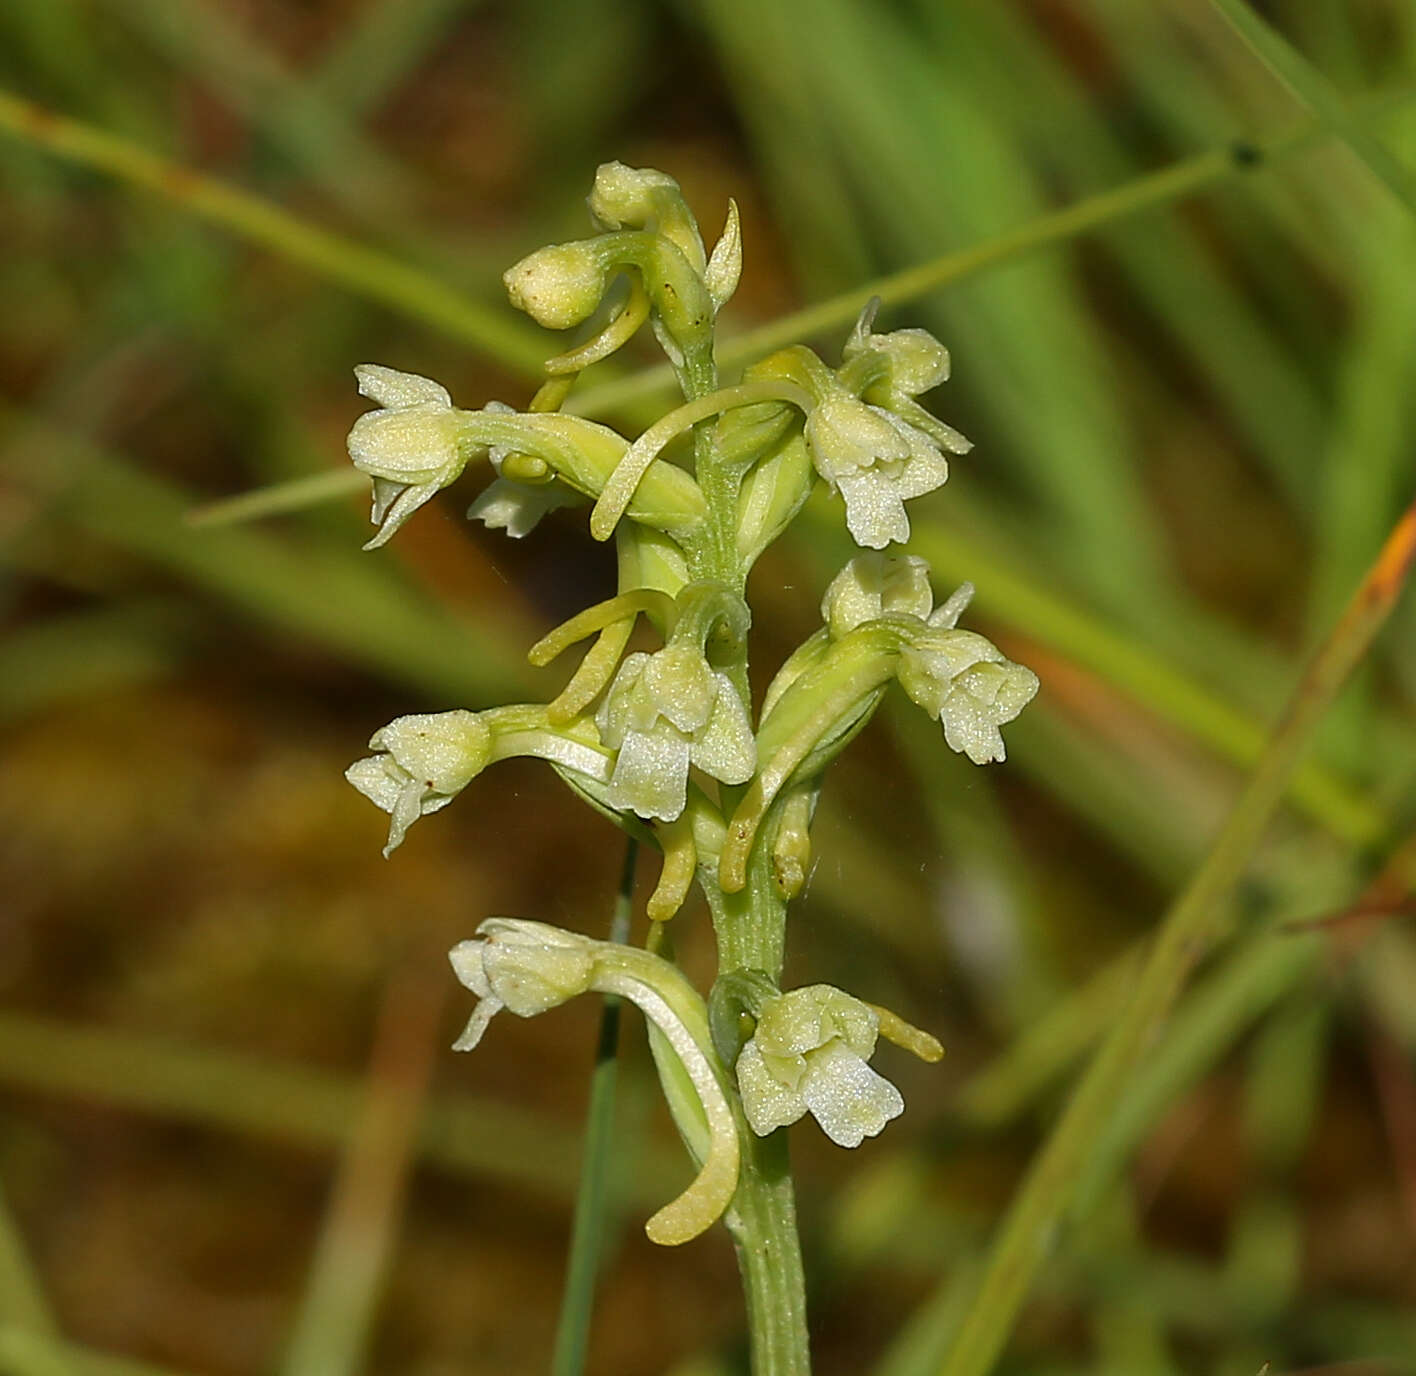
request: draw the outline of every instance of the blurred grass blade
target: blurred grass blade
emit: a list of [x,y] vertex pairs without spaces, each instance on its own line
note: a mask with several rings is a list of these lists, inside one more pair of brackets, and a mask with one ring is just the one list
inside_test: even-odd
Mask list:
[[1001,1224],[973,1308],[940,1368],[942,1376],[984,1376],[992,1369],[1012,1329],[1016,1314],[1049,1250],[1046,1244],[1069,1211],[1096,1138],[1112,1115],[1153,1032],[1169,1010],[1195,960],[1219,931],[1217,904],[1243,870],[1280,801],[1287,782],[1313,730],[1353,667],[1361,660],[1403,589],[1416,553],[1416,506],[1413,502],[1392,532],[1329,638],[1318,648],[1246,789],[1203,865],[1166,915],[1129,1004],[1097,1053],[1050,1137],[1036,1157]]
[[65,614],[12,630],[0,640],[0,724],[93,694],[113,692],[166,675],[180,663],[195,628],[185,609],[166,603],[109,606]]
[[1152,1130],[1163,1114],[1203,1077],[1254,1023],[1315,971],[1326,947],[1317,936],[1280,936],[1267,931],[1234,951],[1220,968],[1193,989],[1175,1015],[1166,1034],[1088,1145],[1086,1163],[1075,1189],[1075,1213],[1083,1216],[1097,1207],[1147,1133]]
[[401,1217],[422,1106],[433,1066],[445,990],[452,984],[422,966],[391,981],[379,1013],[363,1104],[352,1124],[317,1244],[282,1371],[285,1376],[352,1376],[364,1366],[366,1348]]
[[1395,157],[1348,108],[1339,90],[1244,0],[1209,0],[1284,85],[1337,136],[1344,140],[1367,166],[1412,212],[1416,214],[1416,174]]
[[[1321,430],[1323,411],[1316,387],[1302,365],[1302,350],[1282,324],[1254,310],[1251,297],[1235,292],[1232,273],[1195,222],[1177,214],[1151,214],[1140,221],[1128,216],[1096,230],[1104,252],[1160,329],[1176,340],[1186,359],[1254,447],[1294,508],[1305,512],[1314,500],[1309,457],[1313,435]],[[949,12],[920,0],[920,18],[934,31],[938,57],[950,81],[966,86],[992,119],[1016,128],[1018,141],[1040,165],[1040,173],[1074,200],[1099,185],[1123,186],[1136,163],[1131,130],[1096,103],[1085,75],[1024,11],[1008,5],[972,6]],[[994,79],[998,52],[1007,52],[1012,78],[1006,85]],[[1363,556],[1389,524],[1386,520],[1362,548]]]
[[346,17],[318,66],[307,79],[308,88],[331,105],[361,116],[378,105],[466,11],[477,8],[481,0],[364,0],[355,13]]
[[61,115],[6,91],[0,91],[0,130],[57,156],[151,191],[185,209],[361,295],[446,332],[530,380],[543,378],[542,364],[550,349],[543,335],[506,314],[475,302],[440,280],[393,257],[316,226],[245,190],[162,158],[123,137]]
[[[25,418],[21,436],[5,455],[11,482],[51,519],[137,553],[269,622],[300,632],[395,680],[415,684],[440,697],[451,694],[459,701],[502,700],[529,676],[514,645],[525,642],[517,603],[511,598],[494,612],[485,609],[475,624],[442,607],[387,566],[353,548],[287,541],[247,529],[192,530],[182,519],[193,503],[182,490],[43,422]],[[14,419],[0,402],[0,424]]]
[[219,99],[262,132],[291,164],[340,206],[388,230],[405,230],[418,200],[418,184],[395,162],[378,151],[254,36],[229,7],[202,3],[175,7],[162,0],[105,0],[108,9],[188,74],[210,87]]
[[950,1103],[950,1112],[976,1131],[995,1132],[1005,1128],[1026,1110],[1098,1041],[1115,1018],[1135,980],[1141,961],[1140,950],[1129,950],[1112,960],[1034,1021],[1023,1027],[1012,1043],[962,1084]]
[[0,1371],[7,1376],[181,1376],[174,1370],[140,1360],[101,1352],[96,1350],[62,1342],[13,1325],[0,1323]]
[[[0,1325],[20,1331],[38,1340],[52,1341],[59,1337],[58,1328],[18,1224],[2,1189],[0,1189]],[[71,1368],[61,1355],[49,1360],[49,1369],[61,1376]]]
[[[271,1061],[209,1047],[195,1047],[114,1027],[83,1026],[0,1009],[0,1082],[34,1093],[68,1096],[245,1135],[294,1143],[321,1152],[342,1144],[361,1105],[362,1086],[353,1078],[301,1065]],[[418,1142],[421,1156],[440,1170],[486,1178],[558,1200],[567,1199],[576,1171],[579,1147],[572,1133],[546,1117],[490,1100],[458,1094],[433,1097],[422,1116]],[[641,1152],[641,1167],[627,1184],[634,1203],[653,1208],[669,1196],[682,1176],[681,1154],[651,1147]]]
[[953,1266],[947,1279],[927,1304],[920,1306],[896,1332],[884,1357],[874,1369],[874,1376],[926,1376],[933,1368],[934,1355],[948,1347],[966,1318],[968,1305],[980,1280],[977,1260]]
[[[579,1376],[585,1369],[596,1282],[608,1227],[607,1206],[614,1163],[613,1138],[621,999],[608,996],[604,1001],[595,1063],[591,1078],[580,1179],[551,1370],[554,1376]],[[628,942],[638,845],[632,836],[627,841],[620,886],[612,914],[608,940],[621,943]]]
[[342,467],[255,489],[193,507],[186,514],[186,523],[194,527],[217,526],[240,523],[303,510],[335,500],[346,498],[367,488],[369,481],[366,475],[350,467]]

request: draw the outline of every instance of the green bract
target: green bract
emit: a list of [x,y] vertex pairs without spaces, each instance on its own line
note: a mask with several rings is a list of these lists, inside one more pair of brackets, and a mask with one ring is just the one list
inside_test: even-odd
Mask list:
[[[937,608],[926,562],[877,552],[910,536],[908,502],[940,487],[968,442],[915,399],[948,379],[949,352],[922,329],[874,332],[875,302],[861,315],[836,368],[800,344],[779,350],[724,384],[714,359],[716,316],[738,283],[743,245],[734,206],[711,253],[675,181],[663,173],[611,163],[598,170],[589,205],[599,234],[532,252],[505,274],[510,300],[546,327],[585,329],[546,365],[547,381],[523,412],[496,402],[462,411],[438,382],[370,364],[357,369],[360,390],[380,407],[354,423],[349,455],[372,480],[378,546],[469,465],[485,460],[493,473],[467,514],[519,538],[554,508],[587,504],[589,533],[615,547],[618,590],[546,631],[527,656],[543,669],[576,646],[583,655],[548,701],[398,718],[372,738],[373,756],[350,766],[348,779],[391,817],[386,855],[420,816],[441,809],[486,766],[513,755],[541,758],[590,806],[663,852],[662,871],[644,907],[651,924],[673,917],[696,883],[705,897],[719,947],[719,973],[706,1002],[671,962],[641,949],[519,919],[491,918],[451,953],[456,975],[480,1000],[457,1047],[476,1047],[497,1010],[531,1017],[587,991],[622,996],[643,1010],[663,1091],[698,1173],[691,1186],[647,1224],[656,1242],[683,1243],[722,1217],[734,1234],[750,1291],[778,1295],[800,1357],[804,1296],[789,1191],[760,1139],[811,1113],[834,1142],[853,1148],[903,1111],[901,1094],[867,1064],[881,1037],[934,1061],[943,1049],[894,1014],[826,984],[782,991],[787,904],[806,887],[814,863],[811,824],[827,767],[857,737],[894,681],[942,724],[947,743],[978,763],[1004,758],[1000,730],[1037,692],[1037,677],[958,622],[974,590],[967,583]],[[748,575],[757,559],[790,525],[818,484],[842,498],[846,529],[863,549],[825,588],[821,626],[787,657],[756,705],[750,693]],[[679,379],[684,398],[634,437],[561,410],[580,372],[617,350],[647,323]]]

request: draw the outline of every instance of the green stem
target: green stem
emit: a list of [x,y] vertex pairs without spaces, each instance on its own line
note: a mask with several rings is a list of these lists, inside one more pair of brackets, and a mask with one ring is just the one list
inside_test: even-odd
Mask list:
[[[753,1376],[795,1376],[810,1370],[803,1271],[785,1129],[759,1139],[739,1116],[742,1157],[738,1190],[726,1222],[734,1237],[748,1314]],[[786,905],[774,888],[763,864],[750,866],[748,884],[740,893],[724,894],[712,876],[705,876],[704,888],[708,898],[718,944],[720,974],[742,969],[761,970],[778,982],[784,957]]]
[[[759,1139],[736,1109],[741,1155],[738,1187],[726,1220],[735,1242],[748,1319],[753,1376],[806,1376],[810,1369],[804,1276],[785,1129]],[[740,893],[727,894],[720,888],[716,871],[699,870],[711,911],[718,948],[719,975],[744,968],[762,971],[779,981],[785,954],[786,905],[774,887],[764,865],[749,866],[748,883]],[[746,578],[736,547],[738,478],[714,451],[715,423],[699,422],[694,434],[696,474],[708,505],[711,534],[706,544],[713,567],[704,573],[740,593]],[[717,374],[710,347],[688,358],[689,401],[717,389]],[[725,668],[746,703],[749,699],[746,641]],[[735,807],[740,789],[723,788],[721,801],[726,815]]]
[[[611,1161],[621,999],[612,996],[605,998],[588,1105],[583,1160],[552,1366],[553,1376],[578,1376],[584,1370],[597,1275],[602,1248]],[[632,836],[627,841],[621,881],[610,924],[609,940],[622,943],[628,940],[638,844]]]
[[786,907],[761,863],[749,864],[747,885],[739,892],[725,893],[711,876],[703,884],[712,917],[718,949],[719,975],[738,970],[760,970],[775,982],[779,980],[784,962]]
[[975,1302],[943,1366],[941,1376],[987,1376],[1006,1342],[1015,1318],[1061,1222],[1071,1210],[1094,1147],[1123,1097],[1136,1065],[1195,962],[1219,933],[1219,900],[1240,875],[1278,805],[1292,773],[1319,720],[1389,614],[1416,557],[1416,506],[1414,502],[1391,534],[1331,635],[1314,656],[1247,786],[1202,866],[1163,920],[1158,939],[1137,980],[1133,996],[1089,1066],[1080,1085],[1021,1186],[997,1236]]
[[742,1124],[744,1148],[738,1190],[726,1221],[734,1238],[747,1306],[753,1376],[805,1376],[810,1370],[803,1268],[798,1240],[786,1131],[782,1128],[765,1138],[757,1138]]

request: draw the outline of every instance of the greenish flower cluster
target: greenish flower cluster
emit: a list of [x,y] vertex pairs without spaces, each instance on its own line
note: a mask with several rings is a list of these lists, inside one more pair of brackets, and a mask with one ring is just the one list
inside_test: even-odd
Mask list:
[[[973,590],[966,585],[937,606],[924,560],[883,552],[910,537],[909,502],[940,487],[969,443],[917,400],[949,377],[948,350],[918,328],[876,333],[874,303],[859,319],[835,367],[802,345],[780,350],[722,386],[714,357],[715,321],[741,274],[741,241],[735,207],[710,252],[675,182],[662,173],[609,164],[599,169],[589,201],[595,235],[533,252],[504,275],[511,302],[550,329],[583,328],[583,341],[547,363],[547,381],[523,413],[498,403],[464,411],[438,383],[373,364],[356,368],[360,391],[377,404],[350,432],[350,458],[373,482],[374,547],[384,544],[428,500],[482,460],[492,475],[467,514],[520,539],[554,508],[588,504],[591,535],[616,547],[619,591],[552,630],[529,651],[538,666],[590,642],[551,702],[402,717],[376,733],[348,780],[391,817],[386,854],[418,818],[443,807],[490,763],[512,756],[540,757],[595,808],[662,850],[664,866],[646,909],[657,924],[674,915],[696,881],[705,893],[719,943],[720,977],[706,999],[663,956],[531,922],[492,918],[451,955],[457,976],[481,1000],[458,1047],[474,1047],[497,1009],[529,1017],[584,992],[616,993],[640,1005],[650,1023],[667,1098],[701,1173],[687,1192],[649,1222],[655,1240],[681,1243],[724,1215],[739,1234],[753,1226],[732,1201],[748,1180],[752,1143],[810,1113],[837,1144],[854,1147],[904,1110],[900,1092],[868,1065],[881,1035],[931,1060],[939,1045],[898,1018],[832,986],[780,989],[786,913],[812,869],[810,826],[824,770],[866,723],[892,682],[941,724],[946,744],[979,765],[1005,758],[1001,731],[1037,692],[1037,677],[957,622]],[[840,500],[848,532],[862,549],[825,590],[821,627],[790,655],[755,705],[748,690],[748,572],[820,485]],[[634,439],[560,409],[580,371],[617,350],[645,323],[654,331],[680,383],[684,401]]]

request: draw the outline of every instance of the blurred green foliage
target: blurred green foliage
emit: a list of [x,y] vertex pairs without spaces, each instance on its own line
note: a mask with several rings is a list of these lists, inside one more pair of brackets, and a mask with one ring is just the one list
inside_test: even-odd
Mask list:
[[[1416,230],[1410,211],[1358,154],[1416,160],[1416,10],[1406,0],[1279,0],[1262,8],[1301,66],[1296,97],[1206,0],[22,0],[0,7],[0,1368],[19,1372],[517,1373],[545,1371],[591,1064],[594,1009],[497,1030],[499,1055],[456,1064],[442,1051],[465,1010],[443,1006],[443,950],[493,910],[563,922],[598,934],[609,919],[619,848],[552,780],[514,765],[481,779],[385,866],[380,824],[339,773],[390,715],[455,702],[477,707],[544,685],[518,649],[604,582],[604,553],[571,520],[518,544],[467,526],[454,496],[423,513],[392,549],[364,556],[360,504],[346,496],[259,522],[199,528],[184,515],[197,503],[298,478],[321,478],[358,410],[350,366],[370,359],[435,377],[463,404],[525,400],[537,358],[558,348],[501,305],[497,273],[531,247],[584,232],[581,202],[595,163],[613,157],[670,170],[714,229],[737,195],[749,249],[729,323],[744,339],[797,308],[933,263],[932,289],[892,296],[889,324],[922,322],[954,352],[943,413],[977,443],[947,486],[913,509],[915,545],[944,580],[974,579],[982,628],[1041,674],[1004,766],[984,773],[951,756],[904,712],[884,717],[853,747],[822,802],[821,858],[794,940],[793,973],[852,986],[938,1033],[951,1049],[944,1069],[900,1068],[910,1112],[880,1140],[847,1157],[798,1132],[819,1370],[936,1372],[973,1286],[988,1235],[1079,1065],[1131,987],[1135,945],[1185,885],[1317,643],[1416,489]],[[1286,809],[1223,902],[1233,939],[1211,955],[1092,1148],[1080,1193],[1000,1370],[1148,1375],[1416,1369],[1416,942],[1411,929],[1416,611],[1408,597],[1319,732]],[[742,1320],[722,1238],[657,1255],[631,1224],[616,1232],[594,1317],[590,1370],[740,1370]],[[845,550],[827,522],[808,522],[756,575],[758,666],[769,666],[808,629]],[[629,1220],[685,1169],[628,1053],[611,1218]],[[591,376],[582,401],[633,429],[648,379]],[[693,970],[705,939],[701,913],[675,921],[683,963]]]

